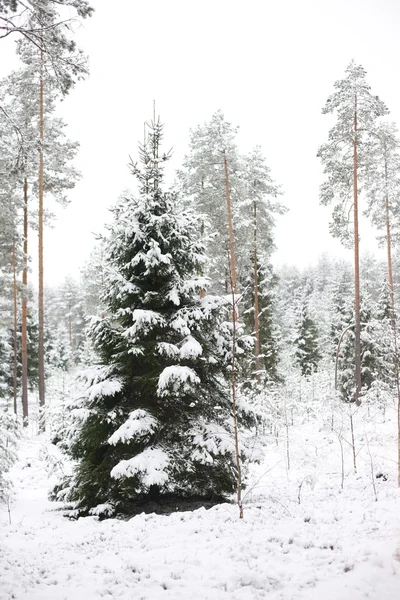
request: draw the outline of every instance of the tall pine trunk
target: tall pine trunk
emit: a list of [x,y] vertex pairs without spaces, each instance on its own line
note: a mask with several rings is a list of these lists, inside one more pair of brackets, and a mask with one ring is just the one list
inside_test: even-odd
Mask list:
[[254,229],[253,234],[254,256],[254,318],[255,340],[255,365],[256,377],[259,382],[260,379],[260,361],[259,357],[260,353],[260,344],[259,321],[259,302],[258,267],[257,244],[257,205],[254,199],[253,206]]
[[21,351],[22,373],[22,397],[23,417],[24,425],[28,425],[28,360],[27,337],[27,316],[28,312],[27,307],[27,295],[28,291],[27,287],[28,279],[28,182],[25,177],[24,184],[24,204],[23,229],[24,233],[23,250],[22,301],[22,328]]
[[225,152],[224,151],[225,186],[226,190],[227,212],[229,236],[229,253],[230,283],[232,299],[232,351],[231,374],[233,426],[237,475],[237,502],[239,509],[239,518],[243,518],[242,489],[241,466],[239,447],[238,434],[237,403],[237,391],[236,376],[235,372],[236,368],[236,348],[237,334],[236,330],[238,315],[236,304],[237,284],[234,245],[233,227],[231,203],[228,166]]
[[225,178],[226,197],[227,205],[228,228],[229,234],[229,245],[230,267],[231,278],[231,283],[235,296],[237,293],[237,283],[235,261],[234,243],[233,226],[231,203],[230,191],[229,178],[228,165],[226,155],[224,151],[223,162],[224,160]]
[[[43,240],[44,218],[44,208],[43,204],[44,196],[44,108],[44,82],[43,65],[44,61],[43,42],[42,40],[41,59],[40,86],[39,93],[39,111],[40,133],[39,177],[39,213],[38,217],[39,267],[38,311],[38,334],[39,338],[38,357],[39,379],[39,405],[42,409],[45,404],[45,388],[44,365],[44,281],[43,274],[44,270],[43,259]],[[40,420],[40,430],[44,431],[45,427],[44,417],[42,413]]]
[[361,334],[360,311],[360,276],[359,253],[359,237],[358,214],[358,168],[357,145],[358,141],[357,128],[357,96],[355,96],[354,127],[353,156],[353,181],[354,203],[354,272],[355,294],[355,375],[356,385],[355,402],[358,407],[361,403],[360,395],[361,391]]
[[17,324],[17,278],[16,255],[16,242],[14,237],[13,239],[12,255],[13,275],[13,298],[14,326],[13,361],[13,405],[14,413],[17,414],[17,382],[18,378],[17,375],[18,357],[17,334],[18,327]]
[[399,369],[399,359],[396,320],[394,289],[392,264],[391,237],[389,199],[387,189],[388,177],[387,162],[387,158],[385,155],[385,189],[386,187],[385,200],[386,226],[387,252],[388,278],[391,314],[391,324],[393,333],[395,368],[395,379],[398,402],[398,485],[400,488],[400,392]]

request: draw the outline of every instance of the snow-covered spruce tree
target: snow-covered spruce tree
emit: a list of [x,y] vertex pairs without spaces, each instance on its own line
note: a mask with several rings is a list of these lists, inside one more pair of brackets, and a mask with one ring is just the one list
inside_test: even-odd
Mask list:
[[321,356],[318,342],[319,338],[317,326],[309,313],[307,301],[304,301],[301,309],[297,333],[295,340],[296,349],[295,354],[296,359],[301,369],[302,375],[310,375],[317,369]]
[[[361,339],[362,343],[361,364],[361,370],[363,385],[361,392],[365,395],[375,382],[385,383],[389,377],[390,366],[388,362],[388,330],[390,336],[389,321],[385,320],[384,308],[372,300],[371,296],[367,289],[363,289],[360,316],[361,314]],[[348,296],[342,315],[343,321],[342,337],[338,357],[338,388],[344,401],[349,402],[355,402],[356,398],[354,371],[354,364],[355,360],[354,351],[355,322],[354,309]]]
[[[251,370],[262,373],[260,380],[268,384],[281,382],[281,378],[278,373],[279,356],[280,334],[279,328],[276,322],[275,306],[276,300],[278,279],[269,263],[262,265],[258,263],[257,271],[258,281],[258,317],[259,341],[258,364],[256,363],[254,353],[251,359]],[[242,302],[244,309],[241,316],[247,331],[255,332],[254,272],[249,267],[249,275],[242,283],[243,292]]]
[[158,153],[163,127],[156,121],[151,127],[147,143],[139,149],[141,166],[131,165],[140,186],[139,196],[121,198],[114,210],[114,219],[105,248],[107,270],[103,300],[108,309],[103,318],[94,318],[91,330],[102,365],[85,372],[89,386],[85,397],[79,404],[85,415],[71,448],[73,458],[77,461],[71,497],[80,511],[108,514],[112,511],[130,512],[133,501],[171,493],[184,497],[219,497],[235,490],[235,463],[229,387],[229,368],[231,345],[229,325],[222,322],[223,301],[218,297],[199,294],[207,282],[199,275],[205,258],[202,244],[198,240],[198,220],[188,213],[178,213],[176,194],[162,191],[163,163],[167,156]]

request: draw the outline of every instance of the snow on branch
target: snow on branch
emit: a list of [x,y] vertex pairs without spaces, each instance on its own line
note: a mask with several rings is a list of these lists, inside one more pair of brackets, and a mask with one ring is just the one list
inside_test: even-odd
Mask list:
[[173,365],[165,368],[159,376],[157,393],[161,397],[169,395],[170,393],[187,392],[192,390],[192,385],[200,383],[200,380],[194,370],[186,366]]
[[142,479],[142,483],[146,486],[157,485],[164,485],[168,479],[168,475],[165,471],[169,464],[169,459],[167,454],[160,448],[148,448],[141,453],[130,459],[121,461],[111,470],[111,477],[118,479],[125,477],[132,477],[140,473]]
[[137,409],[130,414],[126,422],[117,429],[112,436],[108,440],[108,444],[115,445],[120,442],[128,442],[135,438],[146,436],[153,434],[156,426],[157,421],[148,411],[141,409]]
[[161,325],[161,326],[165,325],[165,321],[163,317],[158,313],[150,310],[135,309],[132,314],[133,325],[124,332],[123,334],[125,337],[134,339],[139,335],[146,335],[153,327]]
[[180,350],[180,355],[182,359],[191,358],[196,358],[202,355],[203,349],[201,345],[197,340],[190,336],[189,336],[182,346]]

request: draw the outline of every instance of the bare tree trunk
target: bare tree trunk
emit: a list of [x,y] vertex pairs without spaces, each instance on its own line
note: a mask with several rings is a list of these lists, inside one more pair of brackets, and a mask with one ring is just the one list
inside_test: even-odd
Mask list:
[[353,156],[353,174],[354,182],[353,186],[354,196],[354,269],[355,291],[355,373],[356,387],[355,402],[358,407],[361,403],[360,395],[361,389],[361,335],[360,312],[360,277],[359,254],[359,237],[358,214],[358,168],[357,145],[358,140],[357,129],[357,96],[355,96],[354,129]]
[[260,361],[259,357],[260,353],[260,345],[259,322],[259,316],[258,271],[257,242],[257,205],[254,199],[253,206],[254,229],[253,234],[254,258],[254,317],[255,339],[255,368],[257,381],[260,381]]
[[[39,405],[42,409],[45,404],[45,388],[44,365],[44,285],[43,244],[44,214],[43,202],[44,198],[44,151],[43,147],[44,143],[44,86],[43,69],[44,55],[42,48],[41,53],[40,98],[39,96],[40,143],[39,168],[39,221],[38,225],[39,249],[39,280],[38,303],[38,317],[39,339],[38,359],[39,365]],[[40,429],[42,432],[45,428],[44,418],[42,414],[40,421]]]
[[17,370],[18,360],[17,337],[17,332],[18,328],[17,321],[17,279],[16,256],[16,242],[14,237],[13,242],[12,258],[13,268],[13,293],[14,307],[13,305],[14,313],[14,340],[13,349],[14,353],[13,362],[13,405],[14,413],[17,414]]
[[237,397],[235,370],[236,368],[236,330],[238,314],[236,307],[236,295],[237,291],[236,276],[236,270],[234,248],[234,243],[230,191],[228,169],[227,160],[224,152],[225,181],[226,187],[227,211],[230,249],[229,255],[230,277],[232,300],[232,341],[231,384],[232,388],[233,420],[234,439],[237,474],[237,501],[239,509],[239,518],[243,518],[243,507],[241,494],[242,490],[241,467],[239,447],[238,434],[237,405]]
[[72,350],[73,349],[73,345],[72,328],[72,318],[71,314],[69,314],[68,321],[69,343]]
[[385,177],[386,195],[385,200],[386,222],[387,253],[388,271],[388,278],[391,312],[391,324],[393,333],[395,368],[395,379],[398,402],[398,483],[399,488],[400,486],[400,392],[399,369],[399,359],[397,335],[394,289],[392,264],[391,245],[391,236],[390,219],[389,200],[387,190],[387,182],[388,178],[387,165],[387,159],[385,155]]
[[[204,223],[204,219],[203,220],[202,218],[200,230],[201,238],[202,240],[204,236],[204,229],[205,231]],[[204,298],[205,296],[205,290],[203,287],[200,291],[200,298]],[[201,275],[204,276],[204,267],[202,264],[201,269]],[[202,187],[203,185],[203,179],[202,181]]]
[[24,425],[28,425],[28,363],[27,340],[27,299],[28,267],[28,183],[25,177],[24,184],[24,219],[23,264],[23,271],[22,282],[23,286],[22,295],[22,328],[21,351],[22,373],[22,401]]
[[225,179],[227,208],[229,240],[230,270],[231,276],[231,282],[233,290],[235,295],[237,294],[237,285],[236,274],[235,259],[234,244],[233,225],[231,205],[230,189],[229,180],[229,176],[227,160],[225,152],[224,151],[223,161],[224,159]]
[[[233,309],[232,318],[232,324],[233,328],[232,333],[232,361],[231,365],[232,369],[231,380],[232,391],[233,415],[234,441],[235,445],[235,451],[237,474],[237,502],[239,509],[239,518],[243,519],[242,489],[241,466],[240,455],[239,451],[238,430],[237,410],[236,387],[235,368],[236,370],[236,326],[237,322],[235,309]],[[231,292],[232,290],[232,302],[235,303],[235,294],[232,280]]]

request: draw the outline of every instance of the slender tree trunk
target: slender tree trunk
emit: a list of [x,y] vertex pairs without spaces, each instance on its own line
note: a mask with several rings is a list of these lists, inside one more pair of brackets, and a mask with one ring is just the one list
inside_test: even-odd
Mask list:
[[28,267],[28,183],[25,177],[24,184],[24,221],[23,226],[24,230],[23,253],[23,271],[22,282],[23,286],[22,295],[22,328],[21,351],[22,373],[22,401],[24,425],[28,425],[28,361],[27,338],[27,299]]
[[236,273],[235,260],[234,243],[233,226],[231,202],[228,166],[227,159],[224,151],[223,161],[224,159],[225,179],[227,210],[228,221],[229,241],[230,269],[231,277],[231,282],[235,296],[237,293],[237,286]]
[[[204,219],[202,219],[200,229],[201,239],[203,239],[204,235]],[[203,287],[200,291],[200,298],[204,298],[205,296],[205,290]],[[204,267],[202,264],[201,269],[201,275],[204,276]],[[202,187],[203,185],[203,180],[202,182]]]
[[395,380],[398,402],[398,483],[399,488],[400,486],[400,391],[399,368],[399,359],[397,333],[394,290],[392,265],[391,242],[390,213],[387,186],[388,177],[387,166],[387,159],[385,155],[385,183],[386,191],[385,200],[386,222],[387,253],[388,271],[388,278],[391,312],[391,324],[393,333],[395,368]]
[[13,362],[13,405],[14,413],[17,414],[17,373],[18,357],[17,336],[17,332],[18,328],[17,323],[17,279],[16,256],[16,242],[14,237],[13,242],[12,258],[13,268],[13,293],[14,307],[13,305],[14,313],[14,340],[13,349],[14,353]]
[[[236,391],[236,378],[235,374],[236,364],[236,335],[237,317],[235,307],[232,313],[232,357],[231,366],[232,370],[231,375],[233,419],[234,438],[237,475],[237,502],[239,509],[239,518],[243,519],[242,488],[241,465],[240,457],[238,434],[237,404]],[[233,281],[233,277],[231,277],[231,290],[233,307],[235,304],[235,295]]]
[[360,277],[359,254],[359,236],[358,213],[358,168],[357,145],[358,141],[357,128],[357,96],[355,96],[354,129],[353,156],[353,174],[354,182],[353,186],[354,196],[354,269],[355,291],[355,373],[356,387],[355,402],[358,407],[361,403],[360,395],[362,382],[361,381],[361,336],[360,313]]
[[[41,57],[40,92],[39,100],[40,142],[39,169],[39,222],[38,226],[39,248],[39,281],[38,304],[38,317],[39,339],[38,359],[39,365],[39,405],[42,409],[45,404],[45,388],[44,365],[44,285],[43,244],[44,214],[44,207],[43,203],[44,197],[44,151],[43,147],[44,143],[44,82],[43,71],[44,53],[42,48]],[[45,429],[44,418],[42,414],[40,421],[40,431]]]
[[237,334],[236,330],[238,315],[236,307],[236,303],[237,285],[235,260],[232,216],[228,168],[226,156],[224,152],[225,183],[226,187],[227,213],[228,219],[229,241],[229,255],[230,259],[229,263],[230,271],[230,283],[232,298],[232,348],[231,377],[233,412],[233,423],[235,452],[237,472],[237,501],[239,509],[239,518],[243,518],[243,507],[241,494],[242,490],[241,467],[238,436],[237,401],[237,394],[235,370],[236,370],[236,338]]
[[68,323],[69,341],[71,349],[73,349],[73,345],[72,328],[72,318],[71,313],[68,318]]
[[260,353],[260,345],[259,322],[259,301],[258,270],[257,243],[257,205],[254,199],[253,206],[254,227],[253,234],[254,258],[254,317],[255,339],[255,368],[257,381],[260,381],[260,361],[259,357]]

